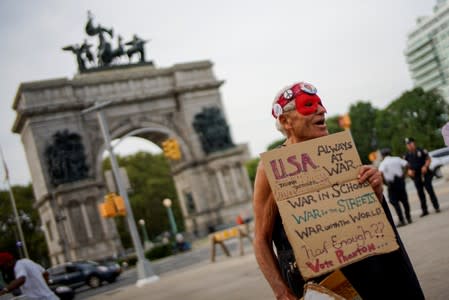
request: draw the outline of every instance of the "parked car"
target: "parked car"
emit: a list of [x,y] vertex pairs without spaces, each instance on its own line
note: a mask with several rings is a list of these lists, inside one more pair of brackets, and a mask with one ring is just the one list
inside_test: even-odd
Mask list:
[[104,259],[94,260],[99,264],[105,266],[113,273],[118,277],[123,271],[122,267],[117,263],[115,259],[110,258],[106,258]]
[[436,177],[440,178],[444,175],[442,171],[447,169],[446,165],[449,165],[449,147],[445,147],[443,148],[437,149],[429,152],[429,156],[431,157],[430,171],[431,170],[434,172]]
[[87,285],[93,288],[100,286],[105,281],[111,283],[115,281],[119,275],[116,271],[92,261],[79,261],[75,262],[70,262],[55,266],[48,269],[49,275],[49,285],[65,285],[75,289],[84,285]]

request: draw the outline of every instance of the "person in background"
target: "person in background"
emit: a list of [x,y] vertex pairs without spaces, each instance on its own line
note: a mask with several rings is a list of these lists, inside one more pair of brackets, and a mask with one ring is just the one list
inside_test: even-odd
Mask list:
[[[408,195],[406,189],[404,172],[407,167],[408,163],[407,161],[399,157],[391,156],[391,149],[387,148],[381,149],[382,160],[379,166],[379,170],[382,174],[383,179],[388,189],[388,197],[396,212],[399,220],[397,227],[400,227],[406,225],[405,219],[406,218],[409,224],[413,222],[410,214],[410,207],[408,199]],[[402,211],[401,204],[402,204],[404,211]],[[404,219],[404,212],[406,214]]]
[[0,291],[0,296],[8,293],[20,287],[23,295],[25,295],[27,300],[59,300],[55,293],[48,287],[48,274],[42,266],[27,258],[16,260],[14,258],[9,252],[0,252],[0,268],[3,273],[9,273],[14,272],[15,276],[15,279],[9,282],[7,286]]
[[407,152],[403,158],[408,162],[408,169],[407,174],[413,179],[420,201],[422,211],[421,218],[429,214],[424,189],[425,188],[430,197],[431,202],[436,212],[440,213],[439,203],[434,191],[432,184],[432,181],[434,174],[429,168],[431,162],[431,158],[428,154],[427,150],[416,146],[414,138],[410,137],[405,139],[407,150]]
[[[298,269],[292,247],[286,235],[275,199],[262,163],[259,163],[256,174],[253,197],[253,205],[255,226],[254,233],[254,250],[256,259],[261,271],[272,289],[276,299],[291,300],[301,298],[305,281]],[[386,291],[392,291],[388,299],[409,299],[418,300],[425,299],[422,290],[411,263],[396,229],[387,203],[383,199],[383,184],[381,173],[372,166],[365,165],[360,167],[358,178],[360,183],[368,182],[373,189],[385,212],[387,217],[395,232],[399,248],[392,252],[369,257],[342,268],[342,272],[364,300],[378,299],[385,299]],[[276,121],[276,127],[287,138],[282,147],[328,135],[325,119],[326,110],[314,86],[304,82],[298,82],[283,88],[275,98],[271,108],[271,112]],[[320,282],[325,275],[312,279],[316,282]]]
[[184,234],[178,233],[175,235],[176,247],[177,251],[178,251],[182,252],[187,251],[191,249],[191,247],[190,243],[186,241],[183,235]]

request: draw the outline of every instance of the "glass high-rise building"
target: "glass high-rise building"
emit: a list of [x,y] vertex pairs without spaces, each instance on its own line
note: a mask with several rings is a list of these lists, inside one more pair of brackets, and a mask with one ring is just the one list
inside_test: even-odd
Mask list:
[[408,39],[405,54],[409,69],[411,75],[415,86],[421,87],[426,91],[437,89],[448,102],[449,98],[449,3],[445,0],[438,0],[434,8],[433,16],[419,17],[415,28],[408,34]]

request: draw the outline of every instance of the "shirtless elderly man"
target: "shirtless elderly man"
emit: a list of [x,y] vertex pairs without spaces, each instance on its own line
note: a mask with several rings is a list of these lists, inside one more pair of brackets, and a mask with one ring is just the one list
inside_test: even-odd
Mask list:
[[[295,259],[292,248],[285,233],[280,215],[265,172],[261,162],[257,170],[255,182],[253,204],[255,219],[255,233],[254,246],[256,258],[261,270],[272,289],[276,299],[297,299],[303,296],[303,286],[305,281],[296,267]],[[370,257],[342,268],[341,270],[363,299],[425,299],[420,285],[404,247],[394,226],[397,241],[400,246],[398,250],[389,253]],[[282,132],[286,139],[282,146],[285,146],[328,135],[325,119],[326,110],[314,86],[304,82],[300,82],[288,86],[282,89],[275,98],[272,107],[272,114],[276,120],[276,128]],[[358,178],[360,183],[369,182],[382,205],[391,224],[394,225],[388,206],[383,199],[383,189],[381,173],[374,167],[365,165],[360,168]],[[318,283],[324,276],[315,279]],[[386,290],[393,291],[387,294]]]

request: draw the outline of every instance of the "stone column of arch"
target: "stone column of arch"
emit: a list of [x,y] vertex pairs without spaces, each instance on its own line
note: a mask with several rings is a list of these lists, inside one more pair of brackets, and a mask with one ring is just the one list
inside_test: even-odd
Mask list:
[[235,192],[235,202],[239,202],[245,199],[245,195],[243,193],[245,188],[241,186],[245,184],[245,183],[240,175],[240,168],[239,164],[235,164],[230,166],[230,174],[232,181],[233,188]]
[[81,203],[81,210],[83,221],[85,224],[85,225],[87,236],[88,239],[91,240],[93,239],[93,235],[91,226],[86,208],[86,207],[85,203]]
[[226,184],[224,178],[222,169],[219,169],[215,171],[215,174],[218,184],[220,190],[219,191],[223,198],[225,205],[227,205],[231,203],[231,200],[229,194],[228,196],[228,191],[231,191],[230,187]]

